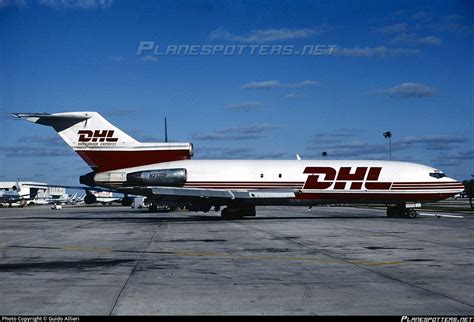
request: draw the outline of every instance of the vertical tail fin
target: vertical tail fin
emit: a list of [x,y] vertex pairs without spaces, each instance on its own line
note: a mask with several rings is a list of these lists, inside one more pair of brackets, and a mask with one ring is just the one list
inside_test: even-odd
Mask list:
[[19,178],[17,178],[15,186],[11,187],[14,189],[11,189],[19,193],[21,190],[21,185],[19,181]]
[[139,142],[109,122],[97,112],[68,112],[55,114],[37,113],[14,113],[14,117],[26,119],[31,122],[53,127],[65,142],[82,157],[89,166],[97,172],[113,170],[151,164],[192,158],[192,145],[188,143],[143,143]]

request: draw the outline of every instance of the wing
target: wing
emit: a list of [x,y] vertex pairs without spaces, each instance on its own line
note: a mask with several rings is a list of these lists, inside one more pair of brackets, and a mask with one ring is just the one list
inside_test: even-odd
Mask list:
[[205,202],[214,205],[223,205],[234,202],[261,204],[279,199],[290,199],[295,198],[296,194],[300,193],[300,189],[277,189],[255,190],[234,190],[214,189],[192,188],[162,187],[151,186],[147,187],[137,187],[117,188],[118,191],[125,194],[145,196],[158,203],[191,204],[197,202]]

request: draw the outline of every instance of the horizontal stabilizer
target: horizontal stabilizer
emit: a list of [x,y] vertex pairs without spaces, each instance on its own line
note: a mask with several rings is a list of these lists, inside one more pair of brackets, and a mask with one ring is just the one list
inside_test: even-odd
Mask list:
[[82,114],[73,113],[75,114],[65,113],[52,114],[46,113],[12,113],[13,116],[19,119],[25,119],[30,122],[48,126],[52,126],[58,132],[70,127],[77,123],[81,122],[88,119],[92,117],[86,113]]

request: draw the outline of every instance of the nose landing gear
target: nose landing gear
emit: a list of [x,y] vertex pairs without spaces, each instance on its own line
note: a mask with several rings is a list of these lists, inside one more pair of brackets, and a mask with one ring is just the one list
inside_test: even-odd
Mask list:
[[417,217],[418,215],[417,211],[413,208],[408,208],[404,205],[397,205],[395,206],[387,206],[387,217],[392,218],[402,217],[407,218],[413,219]]

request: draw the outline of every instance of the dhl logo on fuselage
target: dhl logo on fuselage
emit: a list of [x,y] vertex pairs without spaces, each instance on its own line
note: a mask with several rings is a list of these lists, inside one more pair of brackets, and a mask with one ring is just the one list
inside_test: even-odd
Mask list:
[[303,189],[328,189],[332,187],[335,189],[345,189],[348,185],[350,190],[361,190],[363,185],[368,190],[385,190],[390,188],[391,184],[390,182],[378,182],[379,177],[382,169],[381,167],[356,167],[354,172],[352,167],[341,167],[338,171],[331,167],[306,167],[304,173],[310,174],[305,183]]
[[78,141],[79,143],[98,142],[104,142],[115,143],[119,140],[117,139],[119,138],[113,137],[114,133],[114,130],[79,130],[78,133],[79,137]]

